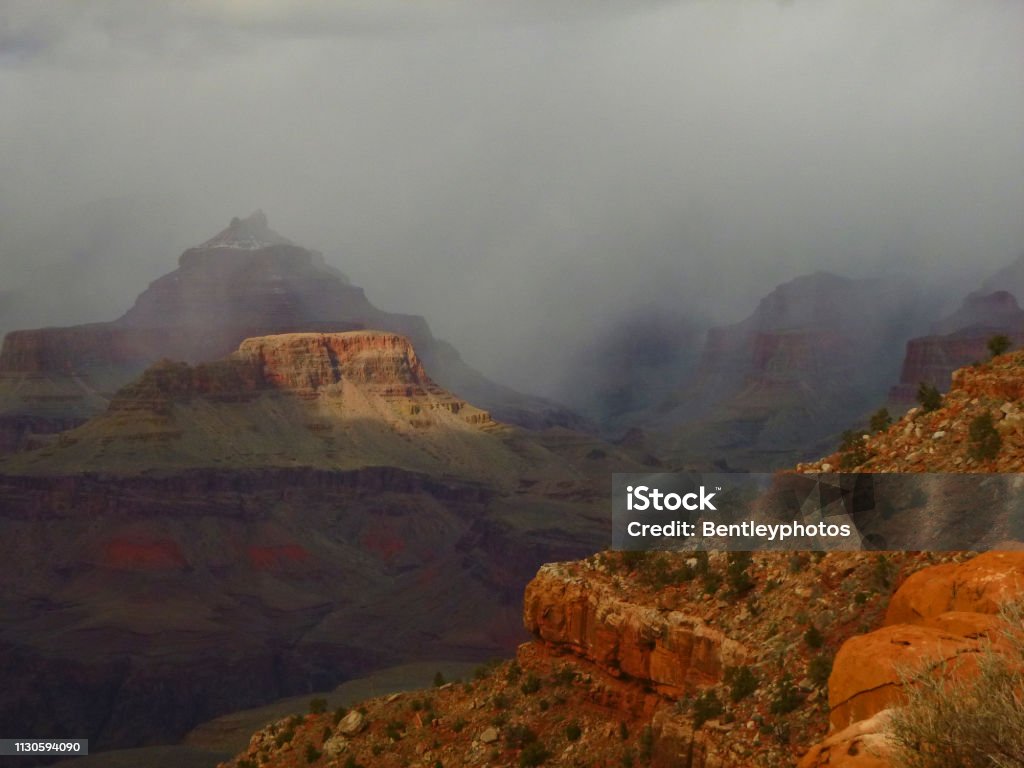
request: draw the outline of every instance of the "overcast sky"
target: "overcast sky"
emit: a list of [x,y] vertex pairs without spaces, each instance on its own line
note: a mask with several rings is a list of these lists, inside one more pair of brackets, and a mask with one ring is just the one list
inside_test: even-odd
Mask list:
[[631,309],[649,302],[715,321],[741,319],[774,284],[817,268],[858,276],[887,272],[971,283],[1024,251],[1024,3],[951,0],[788,0],[542,0],[371,0],[343,3],[258,1],[167,3],[1,0],[0,16],[0,289],[21,291],[18,319],[37,324],[113,319],[149,281],[172,268],[181,249],[210,237],[231,218],[262,207],[280,233],[323,252],[385,310],[420,313],[475,366],[516,386],[549,389],[569,352]]

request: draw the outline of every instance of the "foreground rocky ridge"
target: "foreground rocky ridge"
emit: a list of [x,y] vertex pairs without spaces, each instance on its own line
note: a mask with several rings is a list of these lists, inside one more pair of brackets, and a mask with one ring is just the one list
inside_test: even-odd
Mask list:
[[893,583],[936,562],[954,562],[957,556],[852,553],[755,555],[744,571],[750,583],[731,575],[729,557],[714,553],[708,560],[684,554],[633,555],[609,552],[581,561],[546,565],[528,587],[523,620],[536,639],[520,647],[516,661],[482,672],[478,680],[412,696],[364,702],[358,731],[340,734],[331,716],[303,716],[273,725],[253,738],[249,748],[228,765],[298,766],[309,765],[433,765],[439,759],[444,766],[535,765],[543,752],[545,764],[571,766],[655,765],[660,766],[792,766],[816,735],[824,736],[829,726],[828,679],[832,656],[848,639],[883,623]]
[[[532,765],[601,766],[645,764],[694,768],[798,765],[802,768],[894,768],[899,762],[889,728],[907,699],[906,673],[974,675],[981,653],[1001,651],[1000,605],[1024,597],[1024,552],[996,551],[974,557],[968,553],[865,553],[791,554],[605,553],[582,561],[544,565],[527,588],[522,615],[535,640],[520,647],[515,664],[415,701],[375,699],[347,717],[359,727],[338,733],[345,720],[315,715],[278,723],[259,733],[230,766],[359,765]],[[1024,352],[956,372],[952,392],[932,412],[913,411],[885,432],[863,440],[868,457],[857,469],[877,471],[1019,471],[1016,414],[1024,394]],[[996,457],[972,459],[970,422],[987,413],[1004,441]],[[832,472],[844,457],[836,455],[797,470]]]
[[[858,449],[838,452],[822,460],[797,465],[797,471],[813,472],[844,471],[867,472],[1018,472],[1024,464],[1024,352],[1018,350],[991,360],[954,371],[951,388],[933,411],[917,407],[909,410],[903,417],[880,433],[863,432]],[[972,425],[980,417],[990,417],[993,430],[999,435],[999,448],[991,455],[980,449],[980,439],[971,435]]]

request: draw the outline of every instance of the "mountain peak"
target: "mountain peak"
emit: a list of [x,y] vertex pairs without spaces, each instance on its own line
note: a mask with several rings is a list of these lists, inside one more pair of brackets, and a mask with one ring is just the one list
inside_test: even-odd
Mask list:
[[237,217],[232,218],[228,227],[209,240],[198,247],[205,249],[214,248],[228,248],[244,250],[255,250],[276,245],[293,245],[292,241],[285,238],[270,228],[265,213],[261,210],[257,210],[243,220]]

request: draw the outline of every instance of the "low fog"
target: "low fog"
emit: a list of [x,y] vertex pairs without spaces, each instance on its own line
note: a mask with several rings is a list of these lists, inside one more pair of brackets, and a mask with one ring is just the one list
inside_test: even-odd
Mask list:
[[954,302],[1024,250],[1024,4],[998,1],[927,0],[911,3],[837,1],[501,0],[179,3],[6,1],[0,17],[0,329],[114,319],[150,281],[174,268],[179,252],[214,235],[232,218],[262,207],[277,232],[321,252],[385,310],[420,314],[476,368],[517,388],[555,394],[575,353],[640,311],[705,323],[741,320],[775,284],[818,268],[850,276],[908,275],[928,285],[938,303]]

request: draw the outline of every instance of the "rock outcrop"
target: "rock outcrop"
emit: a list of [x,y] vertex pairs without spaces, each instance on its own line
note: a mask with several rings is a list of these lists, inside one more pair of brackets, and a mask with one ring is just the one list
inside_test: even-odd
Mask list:
[[721,681],[726,667],[744,663],[750,651],[701,619],[681,611],[667,611],[626,600],[608,585],[570,575],[557,564],[543,566],[527,588],[524,599],[524,624],[535,637],[554,650],[579,655],[613,676],[641,680],[660,693],[675,698]]
[[1024,312],[1013,295],[1004,289],[989,293],[975,293],[968,296],[959,310],[948,317],[934,324],[931,334],[908,340],[899,381],[890,391],[890,400],[898,406],[906,407],[913,403],[920,383],[925,382],[943,391],[948,390],[954,370],[988,358],[987,341],[997,334],[1007,335],[1016,347],[1024,343]]
[[[937,473],[982,472],[1015,473],[1024,465],[1024,378],[1020,374],[1024,361],[1024,352],[1011,352],[988,362],[959,369],[953,375],[951,388],[934,410],[927,411],[919,407],[912,408],[903,417],[883,431],[875,434],[864,432],[862,450],[849,456],[857,456],[852,461],[842,453],[836,453],[821,460],[797,465],[798,471],[829,471],[841,467],[846,471],[871,472],[928,472]],[[979,439],[977,432],[972,436],[972,427],[982,415],[991,418],[991,426],[999,436],[997,449],[988,453],[978,451]]]
[[493,411],[506,421],[533,427],[557,425],[581,427],[582,422],[567,411],[542,400],[520,394],[492,382],[466,365],[451,346],[433,337],[423,318],[385,312],[372,305],[361,288],[352,285],[343,274],[326,264],[320,253],[297,246],[271,230],[261,211],[245,219],[234,219],[228,228],[200,246],[184,251],[177,270],[153,282],[124,315],[114,321],[73,327],[8,332],[0,353],[0,450],[29,448],[50,436],[101,412],[114,392],[159,359],[173,359],[194,364],[224,358],[246,338],[293,332],[336,332],[373,328],[399,334],[410,339],[439,382],[448,388]]

